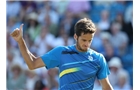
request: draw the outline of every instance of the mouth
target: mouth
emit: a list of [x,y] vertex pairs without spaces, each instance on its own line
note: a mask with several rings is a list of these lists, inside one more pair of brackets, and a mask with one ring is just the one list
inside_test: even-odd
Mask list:
[[83,46],[84,48],[88,48],[88,46]]

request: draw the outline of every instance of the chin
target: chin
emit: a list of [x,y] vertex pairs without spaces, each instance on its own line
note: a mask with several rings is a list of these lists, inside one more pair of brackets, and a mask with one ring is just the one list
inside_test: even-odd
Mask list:
[[89,49],[82,49],[83,52],[85,52]]

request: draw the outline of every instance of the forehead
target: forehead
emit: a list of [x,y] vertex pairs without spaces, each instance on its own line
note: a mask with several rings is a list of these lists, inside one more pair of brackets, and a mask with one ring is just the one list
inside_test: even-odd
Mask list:
[[82,33],[81,36],[79,36],[81,39],[90,40],[93,38],[94,34],[87,33],[87,34]]

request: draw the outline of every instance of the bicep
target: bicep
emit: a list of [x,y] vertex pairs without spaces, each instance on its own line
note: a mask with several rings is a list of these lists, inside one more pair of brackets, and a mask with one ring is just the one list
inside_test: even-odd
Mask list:
[[109,82],[108,78],[104,78],[104,79],[99,80],[101,85],[104,86],[105,86],[110,83]]
[[100,67],[98,72],[97,73],[97,78],[99,79],[103,79],[107,77],[110,73],[110,71],[107,63],[103,55],[101,53],[99,59],[100,63]]
[[99,80],[103,90],[113,90],[113,89],[109,81],[108,77],[105,78],[100,80]]

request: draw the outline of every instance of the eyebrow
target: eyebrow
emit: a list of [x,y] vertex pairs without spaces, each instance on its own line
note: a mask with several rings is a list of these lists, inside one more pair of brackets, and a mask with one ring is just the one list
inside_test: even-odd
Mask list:
[[93,39],[88,40],[84,39],[81,40],[86,41],[91,41]]

